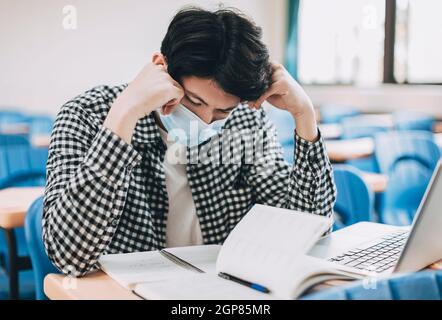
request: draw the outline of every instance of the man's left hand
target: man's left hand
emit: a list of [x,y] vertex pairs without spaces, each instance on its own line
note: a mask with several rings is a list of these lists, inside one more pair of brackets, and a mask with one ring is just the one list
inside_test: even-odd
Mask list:
[[292,115],[296,122],[298,135],[307,140],[312,141],[317,141],[318,133],[313,105],[310,99],[302,88],[281,64],[276,63],[272,63],[272,68],[273,72],[272,77],[272,83],[269,89],[257,100],[248,104],[252,108],[259,109],[265,101],[280,109],[288,111]]

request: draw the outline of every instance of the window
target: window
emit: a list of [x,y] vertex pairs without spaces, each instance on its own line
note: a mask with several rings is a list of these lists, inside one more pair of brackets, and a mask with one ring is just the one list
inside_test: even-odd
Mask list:
[[318,83],[361,84],[372,84],[382,82],[382,71],[384,36],[385,0],[309,0],[300,2],[299,31],[299,78],[301,82],[312,84]]
[[442,21],[441,17],[442,11],[442,1],[438,0],[398,0],[396,3],[396,35],[394,72],[395,78],[398,83],[442,83]]
[[384,82],[393,83],[442,83],[442,22],[439,16],[442,12],[442,0],[300,0],[298,27],[298,79],[305,84],[341,84],[374,85]]

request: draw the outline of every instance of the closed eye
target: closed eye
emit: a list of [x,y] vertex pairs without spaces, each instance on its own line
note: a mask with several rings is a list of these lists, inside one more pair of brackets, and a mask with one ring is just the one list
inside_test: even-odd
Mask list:
[[198,103],[189,98],[190,97],[186,95],[185,97],[192,105],[197,106],[202,106],[202,103]]
[[225,114],[229,114],[237,107],[231,107],[233,108],[223,109],[217,109],[218,112]]

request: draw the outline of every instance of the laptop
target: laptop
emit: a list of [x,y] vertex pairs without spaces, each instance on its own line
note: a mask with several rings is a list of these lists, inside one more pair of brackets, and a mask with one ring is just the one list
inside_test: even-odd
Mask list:
[[442,258],[442,159],[437,166],[414,218],[412,225],[404,227],[393,226],[367,222],[361,222],[334,232],[318,241],[314,247],[310,250],[309,255],[330,261],[338,268],[346,269],[358,274],[365,275],[369,274],[388,275],[392,273],[400,273],[413,272],[423,269]]

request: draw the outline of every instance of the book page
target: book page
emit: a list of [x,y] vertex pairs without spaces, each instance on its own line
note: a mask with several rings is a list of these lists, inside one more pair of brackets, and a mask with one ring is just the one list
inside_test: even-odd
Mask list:
[[121,285],[127,288],[132,288],[136,283],[150,281],[154,281],[164,279],[168,279],[192,274],[192,272],[178,265],[161,255],[159,251],[151,251],[147,252],[143,252],[122,254],[114,254],[102,255],[99,260],[100,268]]
[[275,292],[280,298],[294,298],[296,287],[300,285],[307,272],[317,268],[325,269],[320,263],[320,259],[310,260],[305,254],[316,242],[324,232],[328,230],[332,223],[331,219],[325,217],[288,210],[259,205],[255,205],[247,215],[237,225],[226,240],[219,254],[216,267],[217,272],[224,272],[235,276],[244,280],[260,284]]
[[168,248],[162,250],[166,251],[187,262],[195,266],[203,271],[207,273],[214,274],[216,273],[216,262],[221,246],[219,245],[204,245],[200,246],[190,246],[186,247]]
[[285,276],[277,277],[274,278],[273,283],[275,289],[275,293],[286,298],[297,298],[308,289],[320,283],[322,283],[328,280],[355,280],[363,277],[352,272],[336,269],[333,264],[325,260],[305,255],[306,256],[301,256],[290,264],[281,268],[281,272],[285,272]]
[[231,281],[225,280],[212,274],[193,274],[186,277],[151,282],[139,284],[135,286],[134,291],[136,294],[147,300],[235,300],[264,300],[275,299],[275,297],[268,295]]

